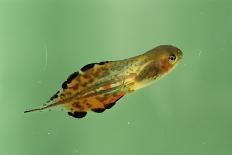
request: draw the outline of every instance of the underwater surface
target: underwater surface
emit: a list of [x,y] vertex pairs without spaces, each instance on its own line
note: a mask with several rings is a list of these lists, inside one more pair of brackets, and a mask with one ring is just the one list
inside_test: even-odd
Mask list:
[[[232,155],[232,103],[231,99],[232,93],[232,49],[232,0],[191,0],[187,1],[181,0],[100,0],[96,1],[86,0],[0,0],[0,105],[0,155],[117,155],[121,154],[126,155],[156,154],[161,155]],[[83,119],[76,119],[69,116],[60,108],[25,114],[22,111],[42,105],[58,90],[69,75],[89,63],[111,60],[123,59],[141,54],[150,49],[163,44],[170,44],[176,46],[182,50],[184,55],[183,60],[174,71],[157,83],[128,95],[119,100],[113,108],[100,114],[91,112]]]

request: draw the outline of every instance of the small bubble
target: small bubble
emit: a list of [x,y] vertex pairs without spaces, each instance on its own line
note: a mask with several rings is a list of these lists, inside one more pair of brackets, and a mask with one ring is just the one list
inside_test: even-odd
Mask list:
[[80,151],[78,149],[74,149],[74,153],[75,151],[76,153]]
[[49,132],[46,134],[50,135],[52,133]]
[[206,14],[202,11],[200,11],[200,15],[203,15]]
[[199,50],[198,55],[199,56],[201,56],[202,52],[203,51]]
[[207,144],[205,143],[207,142],[202,142],[203,145]]
[[130,125],[131,124],[128,120],[127,124]]
[[39,80],[38,79],[37,84],[42,84],[42,82],[43,81]]

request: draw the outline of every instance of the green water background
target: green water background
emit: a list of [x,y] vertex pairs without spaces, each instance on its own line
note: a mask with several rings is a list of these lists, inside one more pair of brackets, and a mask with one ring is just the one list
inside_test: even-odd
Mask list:
[[[100,0],[96,1],[86,0],[0,0],[0,110],[0,155],[142,155],[232,155],[232,103],[231,99],[232,93],[232,71],[231,67],[232,51],[232,0],[191,0],[187,1],[181,0]],[[140,90],[121,99],[115,107],[101,114],[89,112],[84,119],[78,120],[71,118],[64,112],[56,110],[26,114],[22,113],[26,109],[39,106],[45,102],[60,88],[62,83],[70,73],[80,69],[83,65],[94,62],[123,59],[140,54],[160,44],[172,44],[183,50],[185,60],[169,75],[154,85]]]

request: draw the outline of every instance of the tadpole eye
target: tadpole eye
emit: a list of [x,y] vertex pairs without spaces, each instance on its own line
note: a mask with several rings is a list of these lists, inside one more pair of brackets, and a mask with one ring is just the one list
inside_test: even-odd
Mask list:
[[173,54],[169,56],[169,60],[173,62],[174,61],[176,60],[176,56]]

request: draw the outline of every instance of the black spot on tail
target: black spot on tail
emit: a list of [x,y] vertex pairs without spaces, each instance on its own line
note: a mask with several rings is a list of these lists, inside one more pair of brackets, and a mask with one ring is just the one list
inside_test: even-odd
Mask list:
[[107,109],[101,108],[98,108],[94,109],[90,109],[93,111],[97,113],[101,113],[105,111]]
[[110,61],[104,61],[97,64],[102,65],[103,65],[109,62]]
[[68,84],[67,86],[68,82],[66,80],[64,83],[63,81],[62,87],[63,89],[67,89],[68,88]]
[[98,64],[96,63],[90,63],[92,64],[88,64],[81,68],[81,71],[85,71],[89,69],[94,67],[95,64]]
[[122,95],[121,97],[116,100],[113,102],[109,104],[105,105],[105,108],[108,109],[112,108],[116,103],[117,101],[123,97]]
[[105,108],[108,109],[112,108],[116,103],[117,102],[115,102],[105,105]]
[[68,78],[64,83],[63,81],[62,87],[63,89],[67,89],[68,87],[68,83],[71,83],[72,80],[76,78],[79,74],[79,72],[75,72],[71,74],[71,76],[70,74]]
[[101,61],[103,62],[96,63],[92,63],[88,64],[81,68],[81,71],[85,71],[92,68],[97,64],[99,65],[103,65],[109,62],[110,61]]
[[73,73],[68,77],[67,82],[68,83],[69,83],[75,78],[79,75],[79,72],[75,72]]
[[75,111],[74,113],[70,112],[68,112],[68,115],[73,117],[76,118],[82,118],[86,116],[87,112],[77,112]]
[[50,102],[51,101],[58,97],[58,95],[59,91],[58,91],[50,98]]

